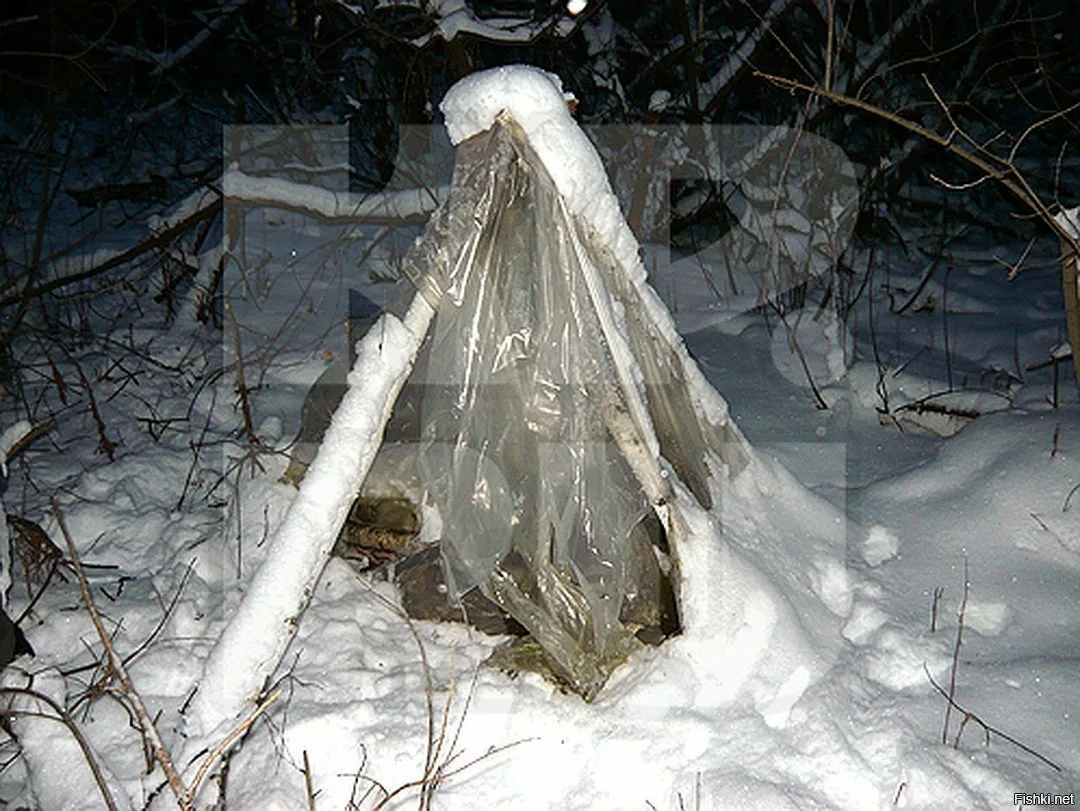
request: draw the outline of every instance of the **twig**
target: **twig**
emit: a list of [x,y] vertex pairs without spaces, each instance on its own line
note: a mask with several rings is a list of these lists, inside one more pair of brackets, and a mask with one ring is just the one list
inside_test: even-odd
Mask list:
[[303,764],[303,773],[307,805],[308,811],[315,811],[315,797],[314,797],[308,753],[306,749],[302,752]]
[[150,645],[161,631],[174,611],[179,599],[194,568],[196,560],[192,559],[187,565],[175,592],[164,609],[163,615],[150,634],[143,642],[124,658],[125,664],[129,663]]
[[[1080,293],[1078,289],[1080,282],[1080,228],[1074,226],[1071,230],[1074,238],[1061,240],[1062,255],[1061,262],[1062,285],[1069,343],[1072,352],[1075,382],[1078,395],[1080,395]],[[1057,368],[1055,364],[1055,381],[1057,377]]]
[[[527,738],[502,745],[490,747],[483,753],[451,770],[442,772],[439,777],[439,781],[441,782],[464,772],[481,762],[495,755],[509,750],[522,744],[537,740],[533,738]],[[393,798],[410,789],[424,786],[427,779],[423,777],[403,784],[387,794],[379,804],[375,807],[375,811],[380,811],[388,806],[388,804]],[[453,758],[447,760],[448,764]]]
[[[26,607],[15,621],[17,625],[21,625],[24,619],[28,616],[42,596],[50,583],[55,573],[59,570],[55,561],[50,568],[44,580],[40,586],[37,592],[33,594]],[[29,582],[28,585],[28,592],[29,590]]]
[[1010,151],[1007,161],[1011,164],[1014,160],[1021,146],[1028,136],[1035,130],[1059,118],[1066,117],[1080,108],[1080,102],[1077,102],[1064,109],[1059,110],[1046,117],[1039,120],[1031,124],[1018,138]]
[[56,423],[54,417],[50,417],[35,424],[18,440],[8,449],[4,461],[6,463],[10,462],[13,458],[27,446],[41,436],[56,427]]
[[375,809],[381,809],[396,795],[414,786],[426,786],[435,767],[434,766],[442,740],[436,741],[434,699],[434,689],[431,676],[431,670],[424,644],[412,620],[403,609],[372,589],[370,593],[389,607],[403,619],[419,650],[424,681],[427,721],[427,736],[423,777],[400,786],[392,792],[382,789],[385,796]]
[[836,35],[835,0],[828,0],[827,5],[827,12],[828,16],[827,25],[827,37],[825,57],[824,74],[823,85],[826,90],[831,90],[833,84],[832,80],[834,68],[836,41]]
[[120,681],[123,693],[130,700],[144,734],[150,743],[155,759],[160,765],[179,804],[182,811],[194,811],[195,806],[163,743],[151,717],[130,679],[123,661],[116,651],[102,622],[86,578],[79,555],[68,529],[56,495],[51,495],[50,502],[71,556],[71,561],[82,592],[83,599],[99,637],[107,653],[110,666]]
[[946,266],[942,290],[942,304],[941,302],[943,339],[948,387],[951,393],[954,389],[954,381],[952,357],[952,350],[950,336],[950,328],[948,316],[948,281],[950,272],[953,266],[951,260]]
[[239,397],[244,424],[244,428],[249,448],[257,448],[260,444],[254,427],[250,404],[249,392],[244,375],[244,358],[242,352],[242,342],[239,325],[230,304],[226,300],[225,305],[226,315],[232,329],[234,349],[236,356],[236,390]]
[[97,265],[82,271],[50,280],[33,286],[0,299],[0,308],[19,303],[74,283],[99,275],[131,261],[143,254],[169,243],[176,237],[185,232],[204,219],[214,216],[222,210],[222,203],[220,199],[199,210],[175,225],[157,233],[143,242]]
[[1080,488],[1080,483],[1071,488],[1065,499],[1061,510],[1063,513],[1068,511],[1069,507],[1069,503],[1072,497]]
[[178,513],[182,508],[198,466],[200,453],[205,446],[206,435],[209,431],[217,400],[217,392],[215,388],[211,394],[211,402],[207,410],[206,417],[197,440],[193,439],[189,440],[189,446],[193,455],[191,464],[187,472],[182,490],[174,509]]
[[[953,747],[955,749],[959,749],[961,738],[964,730],[969,722],[974,718],[969,714],[965,714],[954,738]],[[985,745],[989,745],[989,732],[984,729],[985,741]]]
[[958,624],[953,653],[948,696],[949,702],[946,709],[944,725],[942,736],[942,743],[947,745],[949,727],[956,689],[957,675],[966,608],[969,594],[968,561],[965,556],[964,567],[964,574],[963,593],[958,615]]
[[788,344],[789,349],[793,351],[799,361],[812,393],[815,403],[815,407],[819,410],[828,410],[829,406],[822,396],[814,378],[805,355],[798,341],[795,328],[789,324],[784,309],[775,302],[770,300],[769,304],[778,316],[787,334]]
[[[361,760],[360,765],[357,770],[353,775],[353,782],[349,800],[346,807],[346,811],[359,811],[359,804],[356,799],[356,794],[359,789],[360,783],[364,778],[363,773],[367,760],[367,755],[366,748],[363,743],[360,743]],[[376,784],[374,782],[359,800],[361,804],[370,794]]]
[[1075,251],[1080,241],[1062,224],[1055,219],[1044,202],[1034,192],[1012,162],[998,158],[999,166],[959,145],[950,137],[943,136],[913,121],[863,100],[755,69],[753,75],[792,92],[799,91],[821,96],[837,104],[857,109],[892,123],[937,145],[979,169],[1011,192],[1030,209],[1063,241],[1068,243]]
[[98,450],[106,455],[110,462],[114,461],[117,445],[108,438],[105,423],[101,414],[91,385],[78,361],[69,354],[69,358],[74,365],[77,373],[87,393],[90,411],[98,433]]
[[977,714],[966,709],[949,696],[948,692],[934,680],[924,662],[924,671],[930,683],[939,694],[949,702],[950,706],[954,708],[968,719],[974,721],[980,725],[988,735],[993,734],[998,736],[1029,754],[1035,757],[1058,772],[1064,771],[1062,767],[1037,751],[997,728],[985,722]]
[[[882,360],[877,337],[877,325],[875,317],[874,295],[872,286],[868,301],[868,312],[871,346],[878,375],[876,390],[882,404],[877,410],[880,415],[891,415],[888,394],[888,389],[885,380],[886,365]],[[868,263],[867,274],[869,277],[873,272],[873,266]]]
[[1048,533],[1066,550],[1075,553],[1075,544],[1068,541],[1046,523],[1040,516],[1033,512],[1029,512],[1030,517],[1039,525],[1042,530]]
[[242,722],[236,727],[212,750],[198,770],[186,797],[187,805],[180,807],[194,809],[194,798],[197,794],[202,781],[212,766],[231,745],[239,738],[243,736],[254,723],[280,696],[282,691],[278,689],[264,701]]
[[[441,729],[436,733],[435,727],[434,690],[431,675],[431,669],[423,642],[412,620],[404,610],[373,589],[369,589],[372,596],[389,607],[404,620],[420,651],[425,684],[425,692],[427,704],[427,748],[422,776],[402,784],[390,791],[380,782],[358,771],[356,781],[365,780],[380,791],[383,796],[374,807],[376,811],[384,810],[393,799],[413,788],[419,788],[421,792],[419,808],[424,811],[429,808],[434,791],[440,784],[492,756],[535,739],[527,738],[503,745],[489,747],[484,753],[453,768],[448,768],[463,754],[454,750],[470,705],[476,678],[475,674],[460,719],[450,740],[449,751],[440,763],[446,741],[449,724],[450,705],[453,700],[452,687],[444,709]],[[354,781],[353,796],[357,787]]]
[[1010,265],[1008,265],[1008,279],[1013,280],[1019,275],[1027,258],[1035,244],[1035,240],[1029,240],[1029,243],[1018,259]]
[[930,628],[930,632],[935,632],[937,628],[937,624],[938,612],[941,598],[944,592],[944,586],[934,587],[931,611],[932,612]]
[[928,283],[936,271],[937,267],[941,260],[939,256],[936,256],[927,263],[926,268],[918,284],[913,292],[903,304],[898,308],[894,310],[896,315],[903,315],[915,302],[922,293]]
[[[437,768],[424,788],[426,802],[429,807],[435,789],[449,774],[446,769],[458,755],[455,750],[471,705],[479,672],[479,668],[473,671],[473,676],[455,729],[449,745],[447,758]],[[453,675],[451,675],[451,684],[444,709],[444,716],[440,730],[439,751],[445,741],[446,732],[449,727],[449,718],[454,689]]]

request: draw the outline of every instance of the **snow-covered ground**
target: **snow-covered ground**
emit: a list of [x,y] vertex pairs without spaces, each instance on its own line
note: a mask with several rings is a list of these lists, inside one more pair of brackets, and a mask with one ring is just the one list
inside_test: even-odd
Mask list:
[[[918,288],[926,267],[898,252],[878,258],[849,324],[799,332],[828,410],[817,410],[773,314],[718,318],[701,275],[678,265],[658,268],[653,278],[710,383],[722,394],[760,458],[714,511],[730,535],[708,556],[718,567],[702,578],[731,611],[729,645],[698,651],[679,638],[635,657],[589,705],[532,674],[513,676],[481,664],[498,641],[464,626],[404,620],[392,584],[331,559],[271,687],[282,695],[253,726],[228,766],[228,808],[238,810],[309,808],[305,776],[319,810],[417,805],[423,781],[435,784],[431,808],[625,809],[1008,808],[1016,793],[1076,795],[1080,771],[1080,406],[1065,367],[1056,408],[1050,367],[1028,371],[1062,341],[1060,274],[1050,263],[1011,282],[989,256],[1023,247],[963,244],[900,315],[896,311]],[[98,452],[99,434],[90,417],[58,421],[56,432],[17,456],[3,500],[6,511],[39,522],[60,546],[64,543],[47,501],[54,492],[84,561],[117,568],[89,570],[96,602],[169,749],[181,752],[184,717],[203,666],[297,492],[279,480],[288,459],[241,443],[233,379],[207,381],[218,335],[144,328],[115,337],[147,348],[135,386],[102,356],[86,358],[115,461]],[[247,216],[248,247],[265,256],[259,297],[274,328],[249,380],[254,426],[266,448],[285,450],[296,433],[305,392],[345,345],[338,328],[348,287],[382,305],[390,287],[350,269],[368,245],[348,231],[258,209]],[[71,576],[50,585],[22,624],[38,655],[4,670],[5,686],[32,684],[70,709],[121,807],[141,807],[164,778],[148,772],[142,739],[121,703],[101,691],[100,646]],[[47,809],[101,808],[104,804],[65,725],[23,716],[15,720],[22,747],[0,737],[0,805]],[[17,568],[9,612],[18,617],[29,601]],[[394,246],[386,239],[367,261],[393,265]],[[808,548],[823,537],[833,541],[831,557]],[[947,730],[945,697],[954,680],[954,702]],[[781,672],[791,676],[765,693],[762,684]],[[3,426],[27,415],[7,408]]]

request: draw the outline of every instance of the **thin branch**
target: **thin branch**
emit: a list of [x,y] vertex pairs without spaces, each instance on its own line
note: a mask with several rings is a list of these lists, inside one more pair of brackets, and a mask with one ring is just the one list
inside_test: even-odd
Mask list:
[[[535,738],[524,739],[497,746],[491,746],[483,753],[449,771],[440,772],[439,779],[440,783],[464,772],[481,762],[498,754],[509,750],[522,744],[532,742]],[[428,778],[422,777],[398,786],[394,791],[387,793],[376,807],[376,811],[386,808],[392,799],[410,789],[425,786]],[[371,779],[363,776],[363,779]]]
[[856,71],[853,71],[856,83],[862,84],[862,77],[872,73],[883,59],[892,52],[893,45],[917,21],[920,14],[928,7],[934,4],[938,0],[919,0],[913,3],[897,18],[893,24],[869,49],[864,55],[857,59]]
[[1011,164],[1014,160],[1017,153],[1025,139],[1035,130],[1059,118],[1066,116],[1080,108],[1080,102],[1077,102],[1066,108],[1058,111],[1042,119],[1031,124],[1020,136],[1010,151],[1007,161]]
[[248,449],[256,449],[261,446],[254,426],[250,403],[250,396],[244,373],[244,365],[245,361],[242,352],[242,341],[239,325],[229,302],[227,300],[224,305],[226,317],[230,324],[233,335],[233,346],[236,357],[235,362],[236,378],[235,389],[239,399]]
[[976,722],[989,734],[994,734],[1040,760],[1047,765],[1059,772],[1065,771],[1062,767],[1037,751],[997,728],[985,722],[978,714],[966,709],[949,696],[948,692],[934,680],[924,662],[923,668],[928,680],[937,692],[948,701],[950,705],[967,718]]
[[188,564],[173,595],[164,609],[163,615],[150,634],[143,642],[124,658],[125,665],[133,660],[149,646],[161,631],[173,613],[181,595],[194,569],[196,560],[192,559]]
[[954,645],[948,695],[949,703],[946,709],[942,739],[943,744],[947,743],[949,727],[956,689],[957,675],[965,616],[969,593],[968,561],[965,557],[964,566],[964,578],[962,598],[958,614],[958,621],[956,637]]
[[973,181],[965,183],[956,183],[952,181],[948,181],[931,172],[929,176],[931,180],[947,189],[951,191],[967,191],[976,188],[989,180],[994,179],[988,175],[984,175]]
[[158,233],[141,243],[83,271],[59,277],[10,295],[0,300],[0,308],[19,303],[24,300],[40,296],[58,289],[99,275],[129,262],[150,251],[163,246],[201,221],[215,215],[221,211],[222,203],[220,199],[171,226]]
[[1019,258],[1009,267],[1008,278],[1011,280],[1016,278],[1019,274],[1023,265],[1035,244],[1035,240],[1030,240],[1028,245]]
[[1068,511],[1069,507],[1069,503],[1072,497],[1080,488],[1080,484],[1078,484],[1072,488],[1067,495],[1062,507],[1061,512],[1063,513]]
[[27,446],[38,438],[56,427],[56,421],[52,416],[35,424],[19,439],[11,445],[7,452],[3,462],[8,463],[20,452]]
[[77,360],[64,350],[70,360],[75,367],[78,376],[84,387],[87,394],[90,412],[97,431],[99,440],[97,449],[108,457],[110,462],[114,461],[117,444],[108,438],[106,425],[98,407],[97,401],[93,389],[80,364]]
[[145,705],[135,689],[122,659],[117,653],[105,629],[88,584],[77,549],[69,532],[57,498],[52,494],[50,501],[62,534],[68,547],[72,564],[82,592],[83,599],[99,637],[107,653],[110,666],[120,681],[123,692],[130,701],[145,735],[150,743],[155,758],[162,768],[175,795],[182,811],[194,811],[195,807],[191,800],[187,788],[180,777]]
[[64,724],[77,742],[90,769],[107,808],[111,811],[117,811],[117,806],[88,742],[68,712],[47,695],[33,689],[9,686],[0,688],[0,694],[24,695],[46,703],[57,715],[51,716],[45,713],[17,709],[10,706],[0,710],[0,718],[9,713],[29,717],[35,717],[58,721]]
[[799,91],[817,95],[835,103],[857,109],[894,124],[939,146],[976,167],[1010,191],[1027,207],[1033,211],[1044,223],[1075,250],[1080,250],[1080,241],[1062,224],[1055,220],[1046,205],[1034,192],[1013,164],[998,160],[1003,166],[996,166],[986,159],[954,143],[952,139],[941,135],[917,123],[868,102],[845,95],[783,77],[755,70],[753,75],[792,92]]
[[218,10],[217,16],[204,21],[198,33],[185,43],[174,51],[165,54],[155,55],[154,59],[159,63],[151,73],[151,78],[159,79],[165,71],[172,68],[185,59],[213,36],[229,19],[236,12],[246,5],[249,0],[233,0]]
[[236,727],[212,750],[198,770],[186,797],[188,807],[194,809],[194,799],[197,795],[201,783],[212,766],[233,743],[247,732],[254,723],[281,695],[282,691],[278,689],[264,701],[242,722]]
[[[745,35],[734,50],[727,55],[724,62],[701,86],[702,110],[711,111],[716,109],[732,82],[750,63],[767,34],[775,36],[775,24],[793,5],[792,0],[774,0],[763,15],[746,3],[747,9],[759,19],[757,27]],[[812,75],[780,37],[777,42],[810,78]]]
[[836,8],[835,10],[836,0],[828,0],[827,5],[827,12],[828,16],[827,27],[827,36],[823,84],[826,90],[832,90],[832,79],[834,67],[836,40]]
[[307,807],[308,811],[315,811],[315,795],[313,789],[308,753],[306,749],[302,752],[303,765],[302,774],[303,774]]
[[955,120],[950,109],[934,87],[928,76],[924,73],[922,78],[927,87],[930,91],[946,119],[952,127],[952,131],[948,137],[950,142],[955,134],[964,134],[963,130]]
[[944,586],[934,587],[931,610],[931,619],[930,628],[931,634],[937,630],[937,623],[940,601],[944,593]]

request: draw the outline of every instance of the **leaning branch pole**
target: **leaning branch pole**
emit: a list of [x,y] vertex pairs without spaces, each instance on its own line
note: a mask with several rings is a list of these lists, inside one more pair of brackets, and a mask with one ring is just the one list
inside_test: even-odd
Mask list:
[[372,465],[395,402],[411,370],[421,342],[428,332],[435,310],[420,292],[416,294],[402,319],[386,313],[376,322],[358,346],[357,360],[349,376],[349,388],[300,487],[299,493],[272,539],[266,557],[208,659],[187,722],[189,741],[184,754],[190,756],[219,738],[257,704],[285,652],[348,513]]

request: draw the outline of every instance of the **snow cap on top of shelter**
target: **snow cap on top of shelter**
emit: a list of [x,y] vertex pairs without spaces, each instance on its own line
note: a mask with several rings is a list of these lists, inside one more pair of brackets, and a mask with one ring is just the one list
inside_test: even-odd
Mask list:
[[568,103],[574,100],[573,94],[564,92],[561,80],[557,75],[530,66],[510,65],[470,74],[455,84],[447,93],[440,105],[451,141],[455,146],[476,134],[490,128],[498,114],[506,110],[527,133],[537,129],[549,120],[570,119]]
[[569,211],[589,225],[597,242],[612,251],[619,264],[637,281],[645,280],[645,271],[638,254],[638,244],[623,216],[599,155],[571,114],[569,103],[575,99],[572,93],[564,92],[561,79],[554,74],[527,65],[509,65],[472,74],[457,82],[447,93],[440,105],[451,142],[456,145],[492,127],[501,114],[507,114],[521,129],[553,180]]

